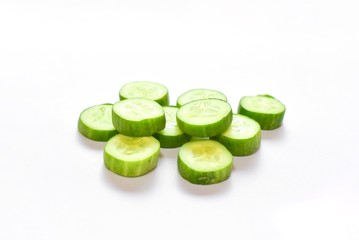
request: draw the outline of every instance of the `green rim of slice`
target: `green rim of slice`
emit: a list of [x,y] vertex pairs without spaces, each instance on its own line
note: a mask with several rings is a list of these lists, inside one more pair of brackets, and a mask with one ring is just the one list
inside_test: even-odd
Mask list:
[[216,141],[212,140],[203,140],[201,141],[196,141],[185,143],[179,150],[177,163],[178,165],[178,170],[181,176],[188,181],[195,184],[206,185],[218,183],[222,182],[229,178],[231,174],[233,163],[233,157],[231,154],[223,145]]
[[163,108],[165,112],[166,122],[166,127],[162,130],[154,134],[153,136],[160,142],[161,148],[176,148],[181,146],[185,143],[189,141],[192,137],[186,134],[178,127],[176,119],[176,114],[179,108],[171,106],[168,106]]
[[160,145],[158,141],[152,136],[148,137],[129,137],[121,134],[117,134],[108,141],[105,146],[104,151],[104,163],[107,169],[119,175],[127,177],[135,177],[144,175],[153,170],[157,166],[159,157],[160,149]]
[[118,132],[113,125],[112,120],[112,104],[101,104],[99,105],[92,106],[82,111],[79,117],[78,122],[78,131],[84,136],[92,140],[99,141],[106,141],[118,133]]
[[221,143],[235,156],[245,156],[250,155],[254,153],[259,149],[261,140],[261,130],[260,126],[257,122],[250,118],[246,116],[238,114],[233,114],[233,119],[231,125],[225,132],[221,134],[211,138]]
[[180,95],[177,100],[177,106],[180,107],[186,104],[187,103],[197,100],[206,99],[212,99],[210,98],[220,99],[224,101],[227,101],[227,97],[221,92],[216,90],[208,89],[191,89]]
[[260,95],[256,96],[246,96],[241,98],[238,108],[238,113],[244,115],[248,116],[256,121],[260,124],[262,130],[270,130],[275,129],[281,126],[282,124],[286,108],[285,105],[273,97],[269,95]]
[[230,105],[226,102],[222,100],[216,99],[203,99],[190,102],[182,106],[177,112],[177,123],[180,129],[185,133],[191,136],[200,137],[209,137],[217,135],[223,132],[230,126],[232,119],[232,110]]
[[169,103],[169,99],[168,90],[164,85],[154,82],[146,81],[133,81],[135,82],[130,82],[122,86],[119,92],[120,100],[123,100],[131,98],[144,98],[155,101],[161,105],[166,107]]
[[112,110],[113,111],[112,118],[114,127],[121,133],[125,135],[135,137],[150,136],[159,131],[165,128],[165,114],[163,108],[155,101],[142,98],[132,98],[121,101],[114,104]]

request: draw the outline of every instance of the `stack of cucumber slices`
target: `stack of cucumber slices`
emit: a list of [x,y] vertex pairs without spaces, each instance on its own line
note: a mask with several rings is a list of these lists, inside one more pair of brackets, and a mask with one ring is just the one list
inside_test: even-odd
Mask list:
[[206,89],[191,89],[178,97],[176,106],[169,106],[169,95],[166,87],[158,83],[146,81],[128,82],[120,88],[119,101],[112,104],[107,103],[89,107],[81,112],[78,122],[78,131],[87,138],[97,141],[105,141],[104,154],[104,163],[107,169],[119,175],[127,177],[137,177],[146,174],[155,169],[158,163],[161,148],[178,148],[177,166],[179,174],[190,183],[204,185],[220,183],[228,179],[231,175],[234,156],[245,156],[253,154],[260,148],[261,138],[261,130],[272,130],[281,127],[286,108],[280,101],[269,95],[245,96],[240,99],[237,113],[232,113],[232,108],[224,94],[216,90]]

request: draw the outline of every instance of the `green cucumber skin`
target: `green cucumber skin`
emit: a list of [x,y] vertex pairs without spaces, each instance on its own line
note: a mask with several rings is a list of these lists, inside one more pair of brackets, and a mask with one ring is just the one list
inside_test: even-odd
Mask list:
[[[153,100],[154,99],[150,99],[148,100],[152,100],[156,102],[162,106],[168,106],[169,104],[169,95],[168,93],[161,98]],[[120,94],[120,98],[121,102],[123,100],[129,99],[125,97]]]
[[155,137],[160,143],[160,147],[163,148],[176,148],[180,147],[185,143],[191,140],[191,136],[190,136],[186,134],[176,135],[177,136],[164,135],[160,133],[156,133],[152,136]]
[[206,172],[202,172],[194,170],[188,167],[181,159],[179,155],[178,156],[177,165],[180,175],[186,180],[194,184],[203,185],[207,185],[214,184],[222,182],[226,180],[230,177],[233,165],[233,163],[219,170]]
[[117,130],[93,130],[86,125],[80,118],[78,121],[78,131],[85,137],[92,140],[97,141],[105,142],[109,140],[109,139],[119,133],[118,132]]
[[149,119],[145,119],[141,121],[133,121],[125,119],[120,116],[114,111],[112,111],[112,119],[114,127],[122,134],[133,137],[151,136],[155,133],[164,129],[166,121],[165,116],[164,114],[156,118]]
[[280,127],[282,124],[285,112],[285,109],[283,112],[276,114],[259,113],[250,111],[243,107],[240,102],[238,109],[238,113],[249,117],[256,121],[260,124],[262,130],[272,130]]
[[210,138],[217,141],[224,145],[231,153],[234,156],[246,156],[250,155],[254,153],[260,148],[261,138],[261,133],[259,130],[258,133],[252,137],[247,139],[235,139],[227,137],[223,135],[218,135]]
[[176,118],[178,127],[185,133],[191,136],[198,137],[210,137],[215,136],[227,130],[230,125],[232,121],[233,114],[231,110],[222,120],[215,123],[204,125],[198,125],[190,124],[183,122],[180,118],[179,120],[178,115]]
[[[107,169],[119,175],[126,177],[136,177],[144,175],[155,169],[157,166],[160,152],[159,148],[158,150],[155,154],[140,161],[125,161],[116,158],[104,151],[104,163]],[[141,162],[143,163],[138,163]]]

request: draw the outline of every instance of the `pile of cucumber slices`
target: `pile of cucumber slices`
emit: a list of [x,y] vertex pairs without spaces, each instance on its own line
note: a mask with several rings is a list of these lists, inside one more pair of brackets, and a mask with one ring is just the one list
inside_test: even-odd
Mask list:
[[178,171],[183,178],[192,183],[204,185],[222,182],[229,178],[232,170],[233,162],[233,156],[245,156],[253,154],[259,149],[261,140],[261,130],[271,130],[281,127],[286,108],[281,102],[269,95],[247,96],[241,98],[238,106],[237,113],[234,113],[224,94],[218,91],[209,89],[192,89],[179,96],[175,106],[169,106],[168,88],[158,83],[146,81],[127,82],[119,91],[120,100],[113,104],[102,104],[89,107],[81,112],[78,122],[78,130],[84,137],[97,141],[105,141],[104,154],[104,163],[107,169],[122,176],[129,177],[135,177],[143,175],[156,168],[159,158],[161,148],[179,148],[177,161]]

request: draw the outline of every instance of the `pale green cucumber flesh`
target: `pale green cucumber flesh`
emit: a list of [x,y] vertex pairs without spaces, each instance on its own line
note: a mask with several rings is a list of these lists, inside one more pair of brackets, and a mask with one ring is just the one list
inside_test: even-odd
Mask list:
[[237,113],[245,115],[253,119],[259,123],[262,130],[270,130],[275,129],[281,126],[282,124],[286,108],[285,105],[273,97],[269,95],[270,96],[264,95],[257,96],[250,96],[242,97],[239,104]]
[[154,169],[157,165],[159,157],[160,145],[158,141],[152,136],[148,137],[129,137],[121,134],[117,134],[108,141],[105,146],[104,151],[104,161],[106,168],[113,172],[122,176],[130,177],[134,177],[143,175],[149,172]]
[[200,184],[205,185],[218,183],[224,181],[230,177],[231,172],[233,164],[233,157],[231,154],[223,145],[216,141],[210,140],[204,140],[200,141],[197,141],[185,143],[179,150],[177,163],[178,165],[178,170],[181,176],[188,181],[195,184]]
[[158,102],[160,105],[164,106],[169,104],[169,102],[168,89],[163,85],[158,83],[147,81],[137,81],[133,82],[130,82],[122,86],[119,92],[120,98],[120,100],[123,100],[131,98],[144,98]]
[[227,101],[227,99],[225,95],[221,92],[216,90],[208,89],[192,89],[188,91],[187,91],[178,97],[177,102],[177,106],[180,107],[184,105],[189,102],[202,99],[209,99],[213,98],[220,99],[226,101]]
[[123,134],[129,136],[137,137],[146,136],[150,136],[159,131],[165,128],[165,114],[163,108],[155,101],[142,98],[131,98],[115,103],[113,106],[113,111],[112,118],[113,124],[118,131]]
[[86,137],[92,140],[99,141],[106,141],[118,133],[118,132],[113,125],[112,120],[112,104],[102,104],[98,105],[92,106],[82,111],[79,118],[78,123],[78,129],[81,134]]
[[164,108],[166,120],[166,125],[164,129],[154,134],[153,136],[160,142],[161,148],[176,148],[181,146],[186,142],[188,142],[191,138],[190,136],[186,134],[178,127],[176,119],[176,114],[178,109],[177,107],[169,106],[162,107]]
[[223,133],[218,135],[211,138],[221,143],[235,156],[245,156],[250,155],[254,153],[259,149],[261,140],[261,130],[260,126],[257,122],[250,118],[243,115],[237,114],[233,114],[233,119],[230,127]]
[[217,135],[225,131],[229,127],[232,120],[232,110],[230,105],[226,102],[222,100],[216,99],[203,99],[190,102],[184,105],[178,110],[177,115],[177,123],[180,129],[187,134],[192,136],[199,137],[209,137]]

